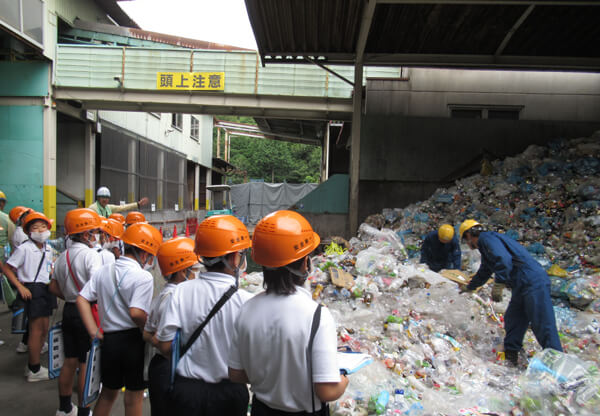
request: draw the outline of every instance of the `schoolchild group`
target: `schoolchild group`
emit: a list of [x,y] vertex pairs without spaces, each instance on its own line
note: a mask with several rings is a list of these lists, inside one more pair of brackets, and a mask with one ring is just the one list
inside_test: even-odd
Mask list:
[[[310,255],[321,241],[305,218],[293,211],[277,211],[266,216],[257,225],[251,238],[245,225],[233,216],[220,215],[207,218],[198,225],[195,239],[179,237],[164,241],[161,232],[146,222],[141,213],[113,214],[107,219],[87,207],[68,211],[64,221],[68,247],[53,264],[47,242],[53,222],[43,214],[24,207],[16,207],[9,213],[21,240],[1,268],[25,305],[28,323],[26,379],[31,382],[49,380],[48,369],[39,364],[57,297],[65,301],[61,319],[65,360],[58,376],[59,405],[55,415],[89,415],[108,416],[123,387],[125,416],[141,415],[145,387],[149,392],[152,415],[246,415],[251,396],[251,415],[328,415],[327,403],[342,396],[349,380],[340,373],[336,359],[336,327],[330,312],[313,301],[310,293],[303,287],[311,268]],[[93,340],[100,340],[100,369],[102,388],[95,404],[84,407],[82,399],[88,354]],[[249,249],[254,261],[263,267],[264,291],[254,296],[238,288],[239,276],[245,271]],[[158,264],[166,283],[161,292],[154,295],[154,279],[150,271]],[[149,344],[156,350],[148,365],[144,359]],[[170,373],[174,349],[178,351],[173,378]],[[79,399],[77,406],[72,402],[74,388]]]

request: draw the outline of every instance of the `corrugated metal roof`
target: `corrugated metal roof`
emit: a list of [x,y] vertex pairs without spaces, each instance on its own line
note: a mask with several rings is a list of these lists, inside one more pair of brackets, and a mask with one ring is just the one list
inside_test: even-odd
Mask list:
[[600,50],[598,43],[600,36],[600,1],[581,0],[303,0],[245,0],[262,61],[268,63],[299,62],[304,56],[321,57],[323,63],[353,64],[356,56],[361,24],[366,23],[365,29],[367,34],[364,50],[364,65],[375,65],[513,68],[600,70]]

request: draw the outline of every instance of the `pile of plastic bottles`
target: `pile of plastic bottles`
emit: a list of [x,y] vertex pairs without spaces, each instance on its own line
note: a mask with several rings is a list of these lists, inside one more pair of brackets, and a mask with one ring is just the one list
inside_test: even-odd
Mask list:
[[[475,175],[459,181],[451,188],[438,190],[430,199],[402,209],[389,209],[370,217],[360,227],[357,235],[344,245],[333,243],[313,260],[314,268],[308,283],[313,291],[313,298],[329,307],[337,324],[339,346],[370,354],[375,362],[351,375],[348,390],[332,407],[333,415],[524,415],[584,415],[600,413],[600,381],[597,369],[600,363],[600,137],[600,131],[590,138],[552,142],[546,147],[530,146],[522,155],[491,163],[491,175]],[[505,233],[522,243],[548,272],[551,277],[557,323],[565,353],[542,351],[530,330],[526,333],[518,368],[507,366],[502,353],[503,315],[510,297],[506,290],[503,302],[495,303],[490,300],[490,288],[485,286],[475,294],[459,294],[457,284],[419,264],[419,249],[424,235],[444,223],[459,225],[465,218],[475,218],[489,229]],[[463,270],[473,274],[480,265],[480,254],[463,246]],[[331,269],[337,269],[352,275],[350,284],[338,286],[332,283]],[[250,280],[256,285],[260,279],[253,275]]]

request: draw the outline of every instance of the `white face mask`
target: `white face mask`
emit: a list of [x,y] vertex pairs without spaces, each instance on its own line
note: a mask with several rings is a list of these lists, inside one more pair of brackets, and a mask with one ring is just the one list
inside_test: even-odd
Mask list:
[[47,230],[43,232],[31,232],[30,238],[39,243],[43,243],[47,241],[52,233],[48,230]]
[[114,248],[118,248],[118,241],[110,241],[108,242],[107,242],[102,245],[103,249],[107,250],[111,250]]

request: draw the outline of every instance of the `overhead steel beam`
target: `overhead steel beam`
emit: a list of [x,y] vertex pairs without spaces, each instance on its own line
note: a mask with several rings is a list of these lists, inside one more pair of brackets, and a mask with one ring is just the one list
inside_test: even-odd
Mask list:
[[493,55],[471,55],[449,54],[365,54],[365,65],[389,65],[441,67],[472,68],[525,69],[560,70],[587,71],[600,71],[600,58],[572,57],[518,56],[503,55],[499,56]]
[[365,49],[373,18],[376,5],[376,0],[368,0],[364,7],[364,9],[361,21],[355,52],[357,61],[362,61],[362,57]]
[[599,2],[596,0],[534,0],[376,0],[378,4],[405,4],[409,5],[424,4],[437,4],[460,5],[512,5],[525,6],[529,5],[546,6],[600,6]]
[[322,64],[316,61],[315,61],[311,58],[305,56],[304,59],[311,63],[316,65],[335,76],[339,78],[353,87],[354,87],[354,83],[340,74],[336,72]]
[[531,13],[535,7],[535,5],[529,5],[527,9],[523,13],[517,20],[508,32],[497,49],[494,55],[497,56],[501,55],[510,40],[516,31],[523,23],[526,19]]
[[152,90],[129,90],[99,89],[64,87],[54,87],[54,100],[73,100],[82,102],[84,108],[90,109],[148,112],[175,112],[197,114],[209,114],[240,115],[263,118],[282,118],[286,119],[327,120],[338,119],[347,121],[351,120],[352,108],[352,99],[347,99],[315,97],[300,97],[224,94],[191,94],[172,92],[159,92]]

